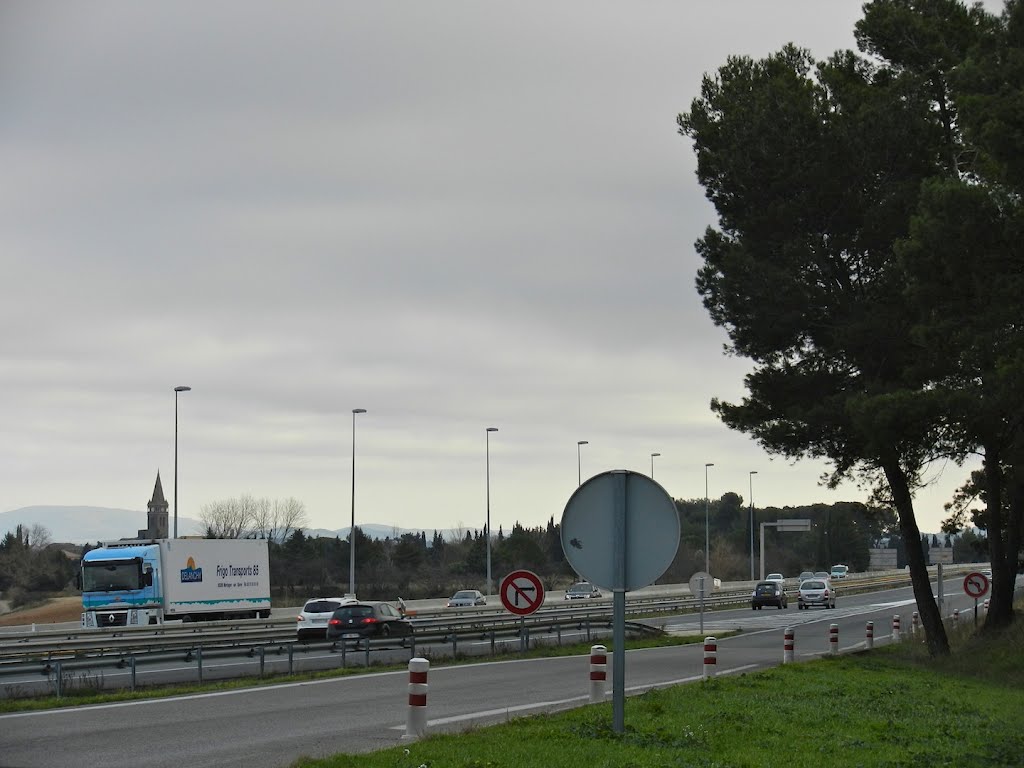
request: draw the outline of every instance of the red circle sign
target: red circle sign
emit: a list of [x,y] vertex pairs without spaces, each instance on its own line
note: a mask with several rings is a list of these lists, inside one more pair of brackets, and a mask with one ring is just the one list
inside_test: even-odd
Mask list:
[[963,585],[964,591],[968,596],[976,599],[985,595],[989,589],[989,579],[983,574],[979,572],[971,572],[964,579]]
[[503,606],[509,611],[517,615],[523,616],[531,614],[540,608],[544,599],[544,588],[538,575],[530,571],[524,570],[517,570],[507,575],[501,583],[499,593]]

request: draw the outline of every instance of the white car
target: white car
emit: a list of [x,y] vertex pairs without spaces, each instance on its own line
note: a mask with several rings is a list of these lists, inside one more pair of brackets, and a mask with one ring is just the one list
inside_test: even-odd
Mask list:
[[782,573],[775,572],[777,573],[770,573],[765,577],[764,581],[771,581],[778,582],[781,588],[784,588],[785,584],[785,578]]
[[297,618],[297,638],[301,641],[313,639],[325,640],[328,622],[335,610],[343,605],[356,602],[354,597],[318,597],[307,600]]
[[831,579],[835,580],[839,580],[847,578],[849,569],[847,565],[840,564],[832,566],[829,574]]
[[456,607],[469,607],[486,605],[486,597],[478,590],[459,590],[447,601],[447,607],[451,608]]

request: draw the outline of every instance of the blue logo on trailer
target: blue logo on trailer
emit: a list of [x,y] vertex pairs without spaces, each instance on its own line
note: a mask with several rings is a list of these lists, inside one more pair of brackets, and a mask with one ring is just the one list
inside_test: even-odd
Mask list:
[[191,583],[202,582],[203,578],[202,572],[202,568],[196,568],[194,559],[190,556],[187,561],[186,567],[180,571],[180,575],[181,583]]

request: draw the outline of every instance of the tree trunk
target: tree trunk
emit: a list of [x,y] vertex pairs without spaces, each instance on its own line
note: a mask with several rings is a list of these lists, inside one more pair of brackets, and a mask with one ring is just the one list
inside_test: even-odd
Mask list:
[[921,543],[921,535],[916,519],[906,476],[896,459],[883,461],[883,468],[888,482],[899,519],[900,529],[904,540],[913,589],[918,611],[926,637],[929,653],[933,656],[950,654],[949,643],[933,593]]
[[1003,508],[1003,474],[998,453],[986,447],[984,467],[987,501],[988,538],[990,561],[993,575],[989,608],[984,626],[985,630],[992,630],[1007,626],[1011,623],[1013,615],[1013,591],[1017,558],[1015,549],[1011,552],[1008,546],[1009,540],[1016,538],[1011,530],[1013,526],[1012,518],[1004,523]]

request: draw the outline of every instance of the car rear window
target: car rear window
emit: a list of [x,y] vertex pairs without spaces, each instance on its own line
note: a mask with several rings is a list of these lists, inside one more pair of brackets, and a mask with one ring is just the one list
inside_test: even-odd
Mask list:
[[767,594],[775,594],[777,587],[777,585],[773,583],[769,584],[758,584],[756,587],[756,593],[760,595]]
[[335,614],[336,618],[364,618],[373,616],[373,610],[372,606],[365,605],[354,605],[350,606],[345,606],[337,610]]
[[315,601],[307,602],[304,607],[304,611],[307,613],[331,613],[337,609],[340,605],[339,601],[323,600],[319,600]]
[[825,589],[825,584],[821,581],[808,580],[803,583],[802,588],[807,589]]

